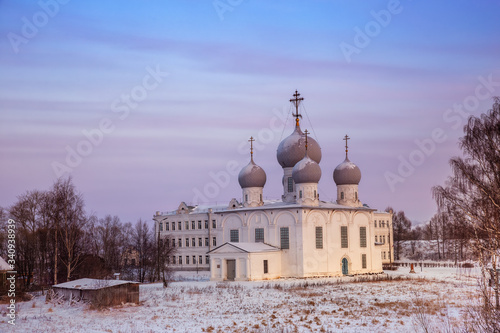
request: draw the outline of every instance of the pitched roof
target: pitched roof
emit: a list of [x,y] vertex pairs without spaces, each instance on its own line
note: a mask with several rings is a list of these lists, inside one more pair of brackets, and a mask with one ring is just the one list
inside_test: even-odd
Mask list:
[[58,284],[52,287],[63,288],[73,289],[86,290],[93,290],[105,288],[118,285],[131,283],[135,284],[139,283],[137,282],[121,280],[105,280],[86,278],[76,280]]
[[230,246],[231,247],[242,252],[252,253],[267,252],[273,252],[280,251],[280,249],[270,245],[261,242],[253,243],[242,243],[226,242],[220,246],[208,252],[208,253],[212,253],[224,247]]

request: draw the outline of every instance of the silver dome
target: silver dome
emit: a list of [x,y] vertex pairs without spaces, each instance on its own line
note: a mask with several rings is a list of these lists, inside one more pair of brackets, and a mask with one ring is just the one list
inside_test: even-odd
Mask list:
[[337,186],[338,185],[358,185],[360,181],[361,177],[361,172],[358,166],[353,163],[346,157],[345,161],[338,165],[335,169],[333,174],[333,178]]
[[[284,168],[289,167],[293,167],[304,157],[305,153],[305,135],[301,130],[299,126],[296,126],[294,132],[280,143],[277,150],[277,158],[280,165]],[[321,149],[318,143],[312,138],[308,136],[308,153],[309,157],[317,163],[321,161],[322,154],[321,153]]]
[[[321,169],[318,163],[313,160],[307,155],[301,160],[294,165],[292,172],[292,178],[296,184],[307,183],[318,183],[321,177]],[[309,145],[309,139],[308,141],[308,147]]]
[[255,164],[252,158],[248,165],[245,166],[240,172],[238,176],[238,180],[241,188],[258,187],[264,187],[267,179],[265,171],[259,166]]

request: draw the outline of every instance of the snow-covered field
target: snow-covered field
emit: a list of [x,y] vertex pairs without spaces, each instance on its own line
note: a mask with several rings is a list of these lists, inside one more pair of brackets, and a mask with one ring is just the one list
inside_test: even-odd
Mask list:
[[44,296],[39,296],[30,301],[19,304],[15,328],[7,324],[6,305],[0,305],[2,316],[0,327],[1,332],[234,332],[419,332],[419,322],[424,321],[440,331],[460,320],[468,304],[474,300],[476,292],[476,281],[469,270],[465,271],[449,268],[426,268],[421,272],[419,267],[416,274],[409,274],[409,268],[401,268],[397,271],[387,273],[388,280],[382,281],[358,281],[369,277],[326,278],[308,279],[289,279],[254,282],[233,282],[217,283],[208,281],[207,273],[185,273],[177,278],[190,280],[171,283],[169,288],[164,289],[161,284],[141,285],[140,292],[141,305],[127,304],[100,311],[90,310],[88,304],[78,303],[73,304],[46,302]]

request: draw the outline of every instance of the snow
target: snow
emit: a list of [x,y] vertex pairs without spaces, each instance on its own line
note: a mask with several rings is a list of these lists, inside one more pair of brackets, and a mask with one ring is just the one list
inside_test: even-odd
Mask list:
[[[15,331],[24,332],[226,332],[308,332],[314,331],[333,332],[405,332],[418,330],[416,311],[423,309],[425,320],[438,331],[443,331],[450,322],[452,326],[459,321],[476,294],[476,281],[472,270],[466,273],[450,268],[416,268],[417,274],[410,274],[407,266],[383,275],[331,278],[290,279],[244,282],[212,282],[208,280],[210,272],[188,272],[176,273],[177,282],[172,282],[168,288],[163,288],[161,283],[140,285],[140,305],[126,304],[101,311],[91,310],[87,304],[80,302],[70,304],[46,302],[44,296],[38,296],[29,302],[17,303],[18,313]],[[0,331],[12,331],[11,326],[6,323],[7,304],[1,304],[0,309],[2,316]],[[366,281],[381,276],[385,277],[384,281]]]
[[75,289],[84,290],[92,290],[124,284],[131,283],[138,283],[136,282],[121,280],[102,280],[96,279],[84,278],[80,279],[63,283],[58,284],[53,287]]
[[12,269],[10,265],[1,257],[0,258],[0,271],[10,271]]

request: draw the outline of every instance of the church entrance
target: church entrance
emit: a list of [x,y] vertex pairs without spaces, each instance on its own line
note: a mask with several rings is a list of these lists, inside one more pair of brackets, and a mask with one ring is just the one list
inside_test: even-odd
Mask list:
[[348,275],[348,260],[345,258],[343,258],[342,261],[342,274],[344,275]]
[[236,263],[234,259],[230,259],[232,260],[226,260],[227,270],[227,280],[233,281],[235,280],[236,272],[235,273],[236,267]]

